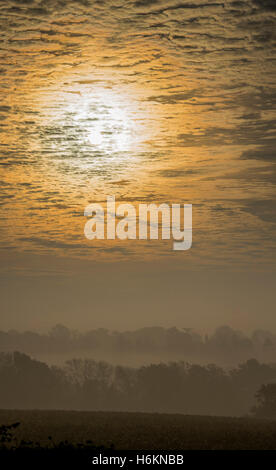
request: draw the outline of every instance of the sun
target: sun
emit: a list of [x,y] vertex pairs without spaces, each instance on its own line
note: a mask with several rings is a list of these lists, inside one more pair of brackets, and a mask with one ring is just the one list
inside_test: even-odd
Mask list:
[[103,140],[104,142],[102,131],[100,127],[101,126],[95,126],[95,127],[93,130],[89,132],[87,138],[91,145],[94,146],[98,147],[103,145]]
[[[87,141],[94,147],[96,147],[105,151],[120,152],[128,151],[135,138],[135,124],[119,106],[109,105],[108,107],[104,107],[104,109],[98,118],[92,123],[91,128],[87,127]],[[100,107],[102,108],[104,100],[102,99]]]
[[[141,98],[140,94],[134,90],[123,90],[119,86],[111,88],[110,84],[93,84],[81,85],[72,83],[58,92],[54,90],[40,95],[39,108],[41,126],[47,130],[40,138],[40,146],[43,145],[46,149],[51,148],[54,155],[63,154],[62,162],[68,157],[68,164],[72,167],[83,167],[111,162],[115,164],[120,163],[130,155],[134,159],[147,148],[152,139],[153,128],[148,124],[152,122],[151,112]],[[48,129],[52,129],[51,134]]]
[[90,92],[86,91],[78,95],[71,95],[71,101],[64,106],[63,112],[73,120],[73,124],[82,137],[83,146],[87,146],[105,153],[118,153],[130,151],[137,142],[139,138],[139,125],[137,119],[137,113],[134,106],[123,95],[117,94],[112,91],[103,89]]

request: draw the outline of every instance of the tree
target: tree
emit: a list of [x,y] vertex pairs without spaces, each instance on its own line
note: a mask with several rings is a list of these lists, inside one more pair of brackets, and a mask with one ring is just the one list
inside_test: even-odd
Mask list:
[[252,412],[258,417],[276,419],[276,383],[268,383],[270,384],[262,385],[261,387],[255,395],[257,400],[258,405],[252,408]]

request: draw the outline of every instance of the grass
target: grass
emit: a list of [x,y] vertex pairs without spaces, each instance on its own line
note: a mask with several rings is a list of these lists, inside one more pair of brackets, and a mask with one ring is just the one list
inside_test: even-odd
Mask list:
[[20,422],[20,426],[15,429],[14,434],[13,446],[20,446],[22,441],[29,446],[44,448],[55,448],[59,446],[92,447],[103,446],[109,448],[113,446],[118,450],[191,450],[195,449],[210,450],[220,449],[229,450],[235,449],[250,450],[261,450],[276,449],[276,421],[247,418],[214,417],[206,416],[190,416],[165,414],[110,412],[46,411],[34,410],[0,410],[0,425]]

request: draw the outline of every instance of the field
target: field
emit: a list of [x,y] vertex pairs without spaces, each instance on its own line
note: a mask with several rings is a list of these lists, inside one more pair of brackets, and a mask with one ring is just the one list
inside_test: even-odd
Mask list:
[[276,449],[276,421],[241,418],[175,415],[140,413],[59,411],[35,411],[0,410],[0,425],[7,425],[17,422],[21,422],[14,432],[15,439],[14,444],[19,445],[22,440],[38,443],[43,447],[49,447],[57,445],[62,441],[75,445],[88,441],[92,441],[94,445],[110,447],[112,445],[118,450],[155,450],[226,449],[261,450]]

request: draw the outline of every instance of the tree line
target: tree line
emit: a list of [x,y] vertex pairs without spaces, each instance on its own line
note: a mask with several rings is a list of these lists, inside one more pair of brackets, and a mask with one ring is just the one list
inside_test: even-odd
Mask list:
[[127,356],[130,365],[137,365],[144,362],[155,361],[179,360],[183,359],[199,363],[213,362],[223,365],[229,365],[243,361],[253,357],[262,362],[272,362],[276,356],[276,337],[273,333],[261,330],[254,331],[250,336],[226,326],[219,327],[210,335],[202,335],[188,328],[175,328],[149,327],[131,331],[119,332],[101,328],[92,330],[82,333],[68,328],[63,325],[57,325],[45,334],[30,331],[22,332],[11,330],[6,332],[0,331],[0,351],[11,351],[18,350],[50,362],[49,351],[51,353],[55,363],[59,356],[68,358],[73,356],[100,357],[112,362],[113,360],[122,363]]
[[115,366],[106,362],[87,359],[73,359],[66,362],[62,367],[50,366],[21,352],[0,353],[0,408],[13,409],[59,409],[127,411],[178,413],[203,415],[234,416],[248,415],[252,411],[256,416],[276,417],[276,365],[259,363],[256,359],[251,359],[230,370],[226,370],[214,364],[204,365],[192,364],[180,361],[176,362],[153,364],[136,368]]

